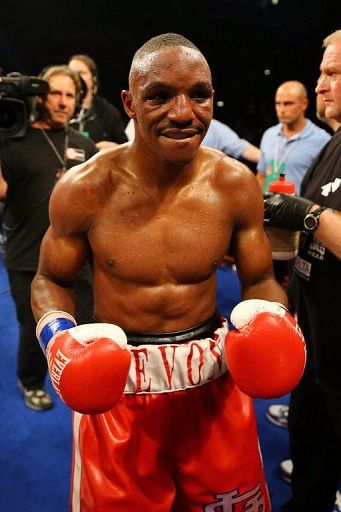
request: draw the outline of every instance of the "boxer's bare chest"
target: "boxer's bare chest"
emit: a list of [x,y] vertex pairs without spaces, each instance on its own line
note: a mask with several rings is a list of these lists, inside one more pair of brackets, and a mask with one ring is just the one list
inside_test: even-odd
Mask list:
[[89,233],[89,238],[96,264],[105,271],[121,279],[148,285],[168,282],[191,283],[201,282],[212,274],[228,247],[233,226],[229,214],[229,208],[225,205],[226,200],[221,193],[208,189],[202,184],[198,183],[192,186],[162,194],[136,187],[122,186],[98,212]]

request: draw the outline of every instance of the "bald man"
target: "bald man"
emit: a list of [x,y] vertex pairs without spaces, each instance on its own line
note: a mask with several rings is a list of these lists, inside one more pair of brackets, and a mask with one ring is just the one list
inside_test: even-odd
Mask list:
[[278,88],[275,95],[275,108],[279,123],[266,130],[262,137],[260,146],[261,156],[257,166],[257,178],[262,188],[266,192],[271,182],[278,179],[280,173],[285,173],[287,179],[295,183],[296,189],[296,194],[300,194],[301,181],[306,171],[318,153],[331,137],[329,133],[316,125],[305,117],[308,102],[307,91],[303,83],[296,81],[288,81],[281,84]]

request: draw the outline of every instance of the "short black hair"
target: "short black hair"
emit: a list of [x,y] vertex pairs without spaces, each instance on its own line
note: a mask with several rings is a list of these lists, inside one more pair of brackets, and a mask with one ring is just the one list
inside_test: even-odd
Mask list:
[[187,38],[179,34],[175,33],[165,33],[153,37],[150,39],[139,48],[133,57],[140,57],[158,50],[163,47],[170,46],[183,46],[191,48],[196,50],[200,52],[199,48]]
[[152,53],[156,52],[165,47],[172,46],[181,46],[189,48],[194,50],[198,52],[201,56],[204,61],[208,64],[204,56],[197,46],[192,42],[188,39],[180,34],[174,33],[165,33],[153,37],[143,44],[135,53],[132,60],[129,76],[129,83],[131,78],[132,74],[138,67],[139,62],[146,56]]

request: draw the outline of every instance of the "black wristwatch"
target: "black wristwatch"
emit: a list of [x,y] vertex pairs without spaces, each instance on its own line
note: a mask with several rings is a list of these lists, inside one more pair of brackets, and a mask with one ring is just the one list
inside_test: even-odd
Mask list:
[[312,232],[313,232],[318,228],[320,215],[323,211],[327,210],[329,208],[324,207],[320,207],[315,210],[311,212],[306,215],[303,222],[305,231]]

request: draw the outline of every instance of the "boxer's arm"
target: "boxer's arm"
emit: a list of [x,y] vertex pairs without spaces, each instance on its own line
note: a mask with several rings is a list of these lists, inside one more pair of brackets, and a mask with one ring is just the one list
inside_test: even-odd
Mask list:
[[287,295],[274,276],[273,269],[271,250],[268,238],[264,230],[263,223],[264,214],[263,195],[258,183],[254,175],[249,175],[244,178],[240,188],[238,205],[236,209],[235,227],[232,240],[232,251],[235,258],[237,270],[241,284],[242,295],[243,299],[255,299],[255,298],[279,302],[287,307]]
[[130,354],[126,348],[126,336],[120,327],[110,324],[88,324],[77,326],[73,317],[75,312],[75,303],[73,289],[73,281],[88,257],[88,246],[85,235],[86,227],[84,223],[91,209],[76,189],[69,191],[70,183],[65,190],[64,182],[69,180],[62,179],[52,195],[50,202],[50,216],[51,224],[42,241],[38,269],[32,284],[32,310],[37,321],[37,336],[42,349],[46,355],[51,380],[58,394],[71,409],[87,414],[96,414],[104,412],[115,406],[123,393],[131,361]]
[[295,320],[286,309],[287,297],[284,290],[275,279],[273,272],[271,251],[267,236],[263,228],[263,195],[255,177],[245,174],[240,181],[234,204],[235,225],[232,242],[232,247],[241,283],[243,301],[236,306],[231,314],[231,322],[235,329],[231,329],[227,335],[225,343],[225,354],[227,366],[236,385],[245,393],[257,397],[268,398],[282,395],[292,390],[301,378],[305,363],[305,342]]
[[87,260],[89,253],[89,248],[85,234],[88,227],[87,222],[92,207],[90,200],[86,201],[84,197],[79,173],[73,168],[65,174],[55,187],[51,195],[49,207],[50,226],[42,240],[37,273],[33,281],[31,290],[32,310],[37,321],[49,310],[61,310],[75,316],[75,299],[73,289],[74,280],[77,274]]
[[67,312],[73,316],[75,315],[75,296],[73,288],[75,277],[84,264],[87,258],[87,247],[81,238],[57,234],[54,227],[50,226],[45,235],[41,243],[39,263],[36,275],[32,282],[31,291],[31,303],[34,316],[38,321],[48,310],[61,310]]

